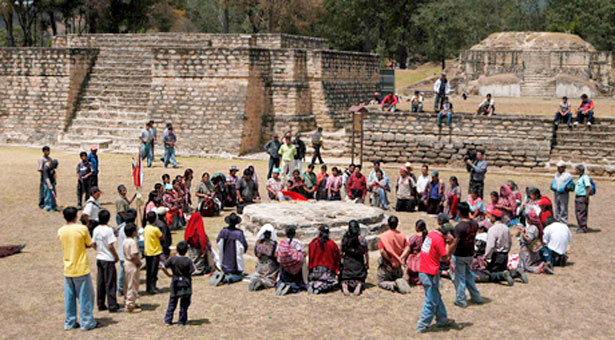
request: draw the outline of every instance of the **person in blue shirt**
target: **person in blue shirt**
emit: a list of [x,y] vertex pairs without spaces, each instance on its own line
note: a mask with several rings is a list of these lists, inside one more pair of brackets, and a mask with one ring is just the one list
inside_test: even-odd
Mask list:
[[575,187],[575,210],[578,227],[576,231],[578,233],[585,233],[589,231],[587,224],[588,218],[588,213],[589,201],[592,189],[591,179],[586,173],[585,167],[581,164],[575,166],[578,177]]
[[92,169],[93,174],[91,175],[90,184],[92,186],[98,186],[99,165],[99,161],[97,153],[98,149],[97,145],[92,145],[90,148],[90,153],[89,153],[87,158],[88,162],[90,162]]

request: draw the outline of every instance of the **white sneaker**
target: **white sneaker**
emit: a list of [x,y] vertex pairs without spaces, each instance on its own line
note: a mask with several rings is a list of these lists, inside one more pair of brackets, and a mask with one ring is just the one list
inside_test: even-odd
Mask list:
[[578,124],[578,123],[576,120],[574,123],[574,126],[577,126]]
[[589,122],[587,124],[588,127],[592,126],[592,124],[593,123]]

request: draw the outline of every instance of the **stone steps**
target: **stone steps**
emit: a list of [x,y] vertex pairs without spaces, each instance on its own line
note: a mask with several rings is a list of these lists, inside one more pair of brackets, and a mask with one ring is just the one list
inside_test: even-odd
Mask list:
[[91,84],[98,83],[116,83],[135,84],[151,83],[152,75],[134,75],[114,74],[110,74],[92,73],[89,80]]
[[143,76],[151,76],[151,67],[133,67],[113,66],[96,65],[92,71],[91,76],[96,75],[120,75]]
[[149,98],[133,98],[129,97],[113,96],[89,96],[83,98],[81,102],[81,106],[96,105],[101,105],[112,104],[117,105],[136,106],[140,106],[147,107],[149,102]]
[[82,106],[83,111],[99,111],[103,110],[105,111],[100,113],[111,111],[122,111],[136,113],[136,114],[141,113],[146,116],[148,112],[147,106],[135,105],[128,105],[106,104],[102,105],[98,104],[87,104]]
[[557,146],[566,146],[577,147],[581,148],[581,147],[593,149],[594,148],[602,148],[615,147],[615,140],[607,140],[591,138],[581,138],[577,139],[557,139]]
[[86,127],[99,126],[110,128],[129,128],[140,131],[144,126],[147,121],[147,117],[138,117],[145,119],[123,118],[114,118],[92,117],[80,117],[73,120],[72,128],[82,127]]

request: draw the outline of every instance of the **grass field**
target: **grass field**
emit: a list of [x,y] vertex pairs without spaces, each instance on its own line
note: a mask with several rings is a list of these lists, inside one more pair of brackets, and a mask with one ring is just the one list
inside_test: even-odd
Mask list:
[[[145,310],[139,315],[115,314],[95,311],[95,316],[105,327],[83,334],[80,330],[62,331],[64,318],[62,256],[56,231],[64,223],[59,213],[41,211],[37,206],[38,175],[34,169],[40,152],[35,149],[0,147],[3,168],[0,179],[4,186],[0,201],[0,245],[29,242],[24,253],[0,259],[0,318],[2,339],[67,339],[78,338],[97,339],[120,338],[124,339],[231,338],[345,338],[385,339],[430,338],[442,339],[457,338],[527,339],[532,338],[593,339],[615,337],[613,303],[615,296],[612,283],[615,277],[611,268],[615,260],[612,248],[615,238],[611,224],[615,216],[609,205],[615,182],[598,182],[598,192],[592,200],[590,211],[590,227],[601,230],[596,233],[574,235],[570,247],[570,267],[557,268],[555,276],[531,275],[529,284],[509,287],[498,284],[480,284],[479,288],[486,301],[484,305],[461,309],[454,306],[454,287],[450,281],[443,280],[442,295],[450,317],[463,327],[419,336],[414,334],[424,297],[421,287],[413,288],[411,294],[404,296],[387,292],[376,287],[376,255],[372,254],[368,279],[369,287],[360,298],[345,297],[339,292],[323,295],[311,296],[305,293],[277,298],[272,290],[249,292],[247,282],[214,288],[208,285],[207,279],[200,277],[194,279],[194,293],[187,327],[165,327],[163,321],[168,299],[168,293],[141,297],[139,301]],[[126,155],[112,155],[100,154],[102,169],[100,183],[104,194],[101,199],[103,206],[114,214],[115,187],[121,183],[130,184],[130,157]],[[247,161],[178,158],[182,169],[166,171],[158,161],[154,167],[145,171],[145,186],[150,187],[166,172],[175,175],[187,167],[193,168],[198,177],[204,171],[225,171],[232,163],[245,168]],[[78,155],[52,151],[52,156],[60,161],[58,194],[61,204],[76,204],[74,167],[78,160]],[[514,176],[488,174],[486,190],[492,191],[511,177],[521,186],[535,185],[547,193],[551,178],[528,173]],[[412,235],[417,218],[426,219],[430,230],[435,227],[435,219],[420,213],[400,213],[401,229],[407,236]],[[214,239],[223,225],[223,217],[205,219],[207,234]],[[468,175],[464,172],[441,172],[442,178],[457,174],[463,186],[467,185]],[[256,167],[263,189],[266,162],[256,162]],[[249,255],[246,273],[254,269],[254,257]],[[160,274],[159,288],[167,287],[170,281]],[[95,251],[88,250],[91,267],[95,268]],[[395,181],[398,171],[387,168],[388,175]],[[174,243],[183,238],[180,232],[174,234]],[[518,243],[515,237],[513,253],[517,251]],[[92,275],[95,283],[95,269]]]

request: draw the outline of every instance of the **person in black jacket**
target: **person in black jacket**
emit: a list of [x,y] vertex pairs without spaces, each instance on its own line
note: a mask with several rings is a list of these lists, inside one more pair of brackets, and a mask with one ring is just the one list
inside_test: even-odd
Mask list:
[[300,137],[301,137],[299,133],[297,133],[294,140],[293,140],[292,144],[295,145],[297,151],[293,161],[292,168],[294,170],[298,170],[301,174],[302,168],[302,163],[305,158],[306,152],[306,146],[304,142],[302,141]]

